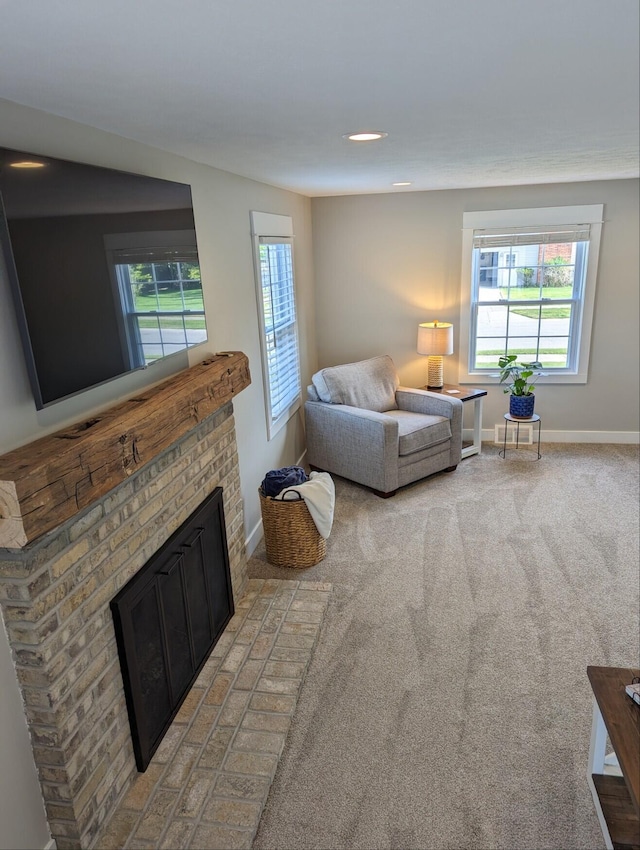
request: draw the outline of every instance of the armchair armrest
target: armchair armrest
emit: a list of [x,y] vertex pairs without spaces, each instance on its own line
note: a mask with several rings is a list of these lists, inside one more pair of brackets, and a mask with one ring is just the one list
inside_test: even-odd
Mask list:
[[452,438],[451,445],[451,466],[455,466],[461,460],[463,420],[463,402],[459,399],[441,394],[415,388],[399,387],[396,393],[396,398],[399,409],[414,412],[441,416],[449,418]]
[[456,418],[456,414],[462,417],[463,402],[456,398],[415,388],[401,387],[396,390],[396,399],[399,409],[423,414],[444,416],[450,419]]
[[311,465],[344,477],[385,493],[396,490],[398,486],[398,470],[397,465],[399,430],[397,420],[385,414],[346,405],[307,401],[305,407],[307,458]]

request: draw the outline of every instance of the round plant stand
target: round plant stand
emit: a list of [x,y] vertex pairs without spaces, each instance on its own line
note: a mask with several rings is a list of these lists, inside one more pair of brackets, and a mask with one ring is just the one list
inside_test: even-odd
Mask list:
[[537,456],[533,459],[538,461],[541,457],[540,447],[541,439],[541,419],[539,415],[535,414],[529,418],[520,418],[512,416],[509,412],[504,414],[505,424],[503,448],[498,453],[501,458],[506,458],[507,442],[507,436],[509,423],[515,423],[516,427],[516,436],[514,449],[519,449],[520,425],[525,424],[534,425],[537,423],[538,428],[537,441]]

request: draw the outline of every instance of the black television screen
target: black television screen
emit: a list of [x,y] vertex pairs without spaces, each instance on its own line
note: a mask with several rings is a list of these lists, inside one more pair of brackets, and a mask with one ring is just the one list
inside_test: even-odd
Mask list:
[[0,147],[0,238],[36,405],[38,409],[206,341],[207,335],[190,185]]

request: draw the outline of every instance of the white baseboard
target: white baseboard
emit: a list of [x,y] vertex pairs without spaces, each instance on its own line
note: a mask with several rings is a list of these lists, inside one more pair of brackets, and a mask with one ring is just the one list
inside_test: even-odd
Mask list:
[[245,542],[245,545],[247,557],[251,557],[264,535],[262,522],[261,518],[256,524],[248,536]]
[[44,850],[57,850],[57,845],[54,839],[52,837],[50,840],[45,846]]
[[[604,431],[575,431],[547,430],[543,427],[541,433],[541,443],[581,443],[604,444],[640,444],[640,432]],[[495,429],[482,429],[482,441],[494,443]],[[464,429],[464,439],[472,439],[473,434],[471,429]]]

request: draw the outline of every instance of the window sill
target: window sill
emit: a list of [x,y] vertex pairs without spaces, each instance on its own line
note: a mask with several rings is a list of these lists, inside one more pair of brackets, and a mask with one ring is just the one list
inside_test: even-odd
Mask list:
[[[583,373],[565,373],[561,374],[553,374],[538,378],[536,382],[536,386],[542,386],[558,384],[574,384],[583,385],[587,383],[587,375]],[[458,383],[462,385],[471,384],[477,384],[503,386],[499,382],[499,378],[497,374],[490,374],[482,372],[475,373],[471,372],[460,372],[458,378]]]

